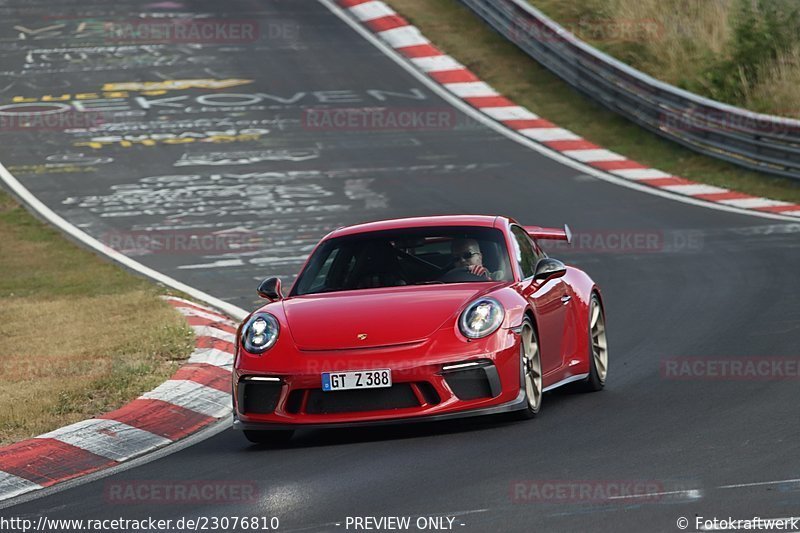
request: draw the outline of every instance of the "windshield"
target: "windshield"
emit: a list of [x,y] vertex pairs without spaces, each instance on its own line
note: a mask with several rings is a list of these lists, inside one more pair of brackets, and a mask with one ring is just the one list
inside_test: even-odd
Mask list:
[[435,227],[376,232],[335,238],[323,243],[314,253],[305,269],[301,273],[292,295],[299,295],[357,289],[413,285],[470,282],[509,281],[513,279],[503,233],[497,229],[477,227]]

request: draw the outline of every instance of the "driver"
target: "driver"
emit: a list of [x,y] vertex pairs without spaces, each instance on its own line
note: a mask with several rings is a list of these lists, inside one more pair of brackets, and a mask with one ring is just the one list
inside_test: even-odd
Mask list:
[[488,279],[497,280],[503,278],[503,271],[491,272],[482,264],[483,256],[478,243],[475,239],[457,239],[452,242],[451,249],[454,262],[454,268],[462,268],[474,275],[484,277]]

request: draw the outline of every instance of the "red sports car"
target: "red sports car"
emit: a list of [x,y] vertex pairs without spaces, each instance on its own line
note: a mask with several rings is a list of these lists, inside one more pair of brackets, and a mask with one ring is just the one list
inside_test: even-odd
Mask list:
[[512,219],[499,216],[440,216],[380,221],[337,229],[322,239],[308,259],[286,298],[282,295],[278,278],[265,279],[257,292],[271,302],[249,315],[239,328],[233,375],[234,424],[252,442],[272,442],[289,438],[295,429],[433,420],[508,412],[530,419],[540,411],[543,392],[577,381],[586,391],[602,390],[607,376],[608,356],[603,304],[598,287],[586,273],[547,256],[537,242],[544,239],[571,240],[569,228],[553,229],[520,225]]

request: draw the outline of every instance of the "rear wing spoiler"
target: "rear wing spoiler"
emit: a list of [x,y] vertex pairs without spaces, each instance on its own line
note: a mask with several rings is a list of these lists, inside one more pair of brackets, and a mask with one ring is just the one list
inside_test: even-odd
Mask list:
[[558,240],[565,241],[568,243],[572,243],[572,233],[568,225],[566,223],[563,229],[553,228],[548,228],[537,226],[524,226],[523,228],[532,238],[539,240]]

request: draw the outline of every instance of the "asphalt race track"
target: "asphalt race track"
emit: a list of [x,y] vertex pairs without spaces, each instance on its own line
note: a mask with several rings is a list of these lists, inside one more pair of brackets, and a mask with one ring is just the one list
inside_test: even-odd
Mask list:
[[[0,112],[71,115],[76,123],[27,128],[9,122],[0,132],[0,160],[26,187],[60,215],[103,242],[172,277],[240,307],[254,309],[256,280],[278,274],[289,284],[313,244],[329,230],[349,223],[397,216],[463,213],[504,213],[526,224],[560,225],[567,221],[579,238],[576,248],[551,253],[587,270],[603,288],[609,325],[611,370],[606,390],[598,394],[546,394],[541,417],[522,423],[500,418],[384,428],[299,432],[288,448],[270,449],[251,446],[232,429],[145,465],[2,510],[0,516],[97,519],[263,516],[280,518],[280,531],[340,531],[348,516],[450,516],[458,531],[678,531],[678,517],[770,518],[800,516],[800,425],[796,379],[677,379],[666,370],[674,359],[800,358],[800,225],[701,208],[609,184],[549,160],[465,116],[393,62],[316,0],[256,0],[154,2],[63,0],[7,0],[0,5]],[[188,504],[115,502],[108,494],[113,484],[207,481],[256,483],[254,500]],[[143,12],[149,21],[192,14],[194,20],[255,25],[253,38],[214,37],[203,43],[146,43],[142,36],[117,37],[95,21],[135,22]],[[442,121],[404,128],[330,125],[334,111],[378,107],[386,118],[429,111]],[[649,486],[646,498],[552,497],[539,490],[555,485],[586,486],[609,495],[618,486],[637,484]],[[96,112],[95,124],[79,124],[81,108]],[[164,85],[168,80],[210,80],[205,83]]]

